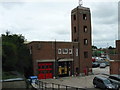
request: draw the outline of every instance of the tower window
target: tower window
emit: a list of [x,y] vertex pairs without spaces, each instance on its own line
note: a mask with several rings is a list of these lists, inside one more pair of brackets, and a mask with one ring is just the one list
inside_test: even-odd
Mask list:
[[84,32],[85,32],[89,31],[87,30],[87,26],[84,26]]
[[76,56],[78,56],[78,48],[76,48]]
[[84,45],[87,45],[88,44],[88,40],[86,39],[84,39]]
[[32,45],[30,48],[30,54],[32,54]]
[[77,42],[78,41],[78,37],[77,39],[74,39],[74,42]]
[[72,16],[74,17],[74,20],[76,20],[76,15]]
[[88,52],[84,52],[84,58],[88,58]]
[[78,40],[74,39],[74,43],[75,42]]
[[85,14],[83,14],[83,20],[87,20],[87,15]]
[[74,27],[74,33],[76,33],[76,27]]

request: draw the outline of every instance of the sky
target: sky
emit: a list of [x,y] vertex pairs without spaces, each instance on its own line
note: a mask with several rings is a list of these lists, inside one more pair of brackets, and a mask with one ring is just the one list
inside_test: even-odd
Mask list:
[[[0,34],[5,34],[6,31],[10,31],[13,34],[21,34],[29,41],[69,41],[67,42],[71,41],[71,10],[77,7],[79,1],[77,0],[37,0],[31,1],[33,0],[26,1],[28,0],[20,1],[22,0],[17,1],[9,0],[1,0],[0,3]],[[111,46],[115,47],[115,40],[119,39],[118,38],[118,0],[83,0],[82,2],[84,7],[86,7],[90,8],[91,12],[91,16],[92,34],[92,45],[94,45],[98,47],[106,47]]]

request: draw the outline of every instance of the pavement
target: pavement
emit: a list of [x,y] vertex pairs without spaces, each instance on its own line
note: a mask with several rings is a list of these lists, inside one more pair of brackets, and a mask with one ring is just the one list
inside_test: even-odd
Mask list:
[[[63,85],[74,87],[79,88],[93,88],[90,90],[93,90],[94,86],[93,87],[93,83],[92,82],[94,77],[97,76],[106,76],[107,78],[106,74],[109,75],[109,66],[105,68],[98,68],[100,67],[96,68],[93,68],[93,75],[85,76],[75,76],[71,77],[73,76],[67,77],[61,77],[57,79],[44,79],[40,80],[40,81],[48,83],[53,83]],[[94,89],[95,90],[101,90],[99,89]],[[103,75],[104,74],[106,75]]]

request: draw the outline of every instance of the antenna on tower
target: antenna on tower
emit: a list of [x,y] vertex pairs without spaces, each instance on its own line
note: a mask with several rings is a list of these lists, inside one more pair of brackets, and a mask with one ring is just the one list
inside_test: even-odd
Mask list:
[[82,0],[79,0],[79,6],[81,7],[83,5]]

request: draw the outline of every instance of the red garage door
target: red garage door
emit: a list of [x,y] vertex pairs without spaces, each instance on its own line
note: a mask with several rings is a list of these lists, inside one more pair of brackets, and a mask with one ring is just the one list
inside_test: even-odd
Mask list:
[[38,70],[39,74],[38,75],[38,79],[44,79],[53,78],[53,63],[38,63]]

